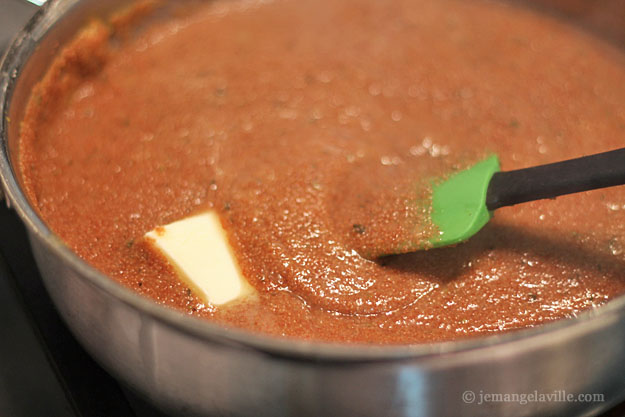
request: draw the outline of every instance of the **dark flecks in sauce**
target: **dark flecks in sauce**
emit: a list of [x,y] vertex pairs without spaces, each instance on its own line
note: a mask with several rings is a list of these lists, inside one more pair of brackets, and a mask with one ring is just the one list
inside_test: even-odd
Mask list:
[[[251,330],[307,339],[384,343],[412,343],[445,340],[521,328],[571,316],[625,292],[625,189],[617,188],[503,209],[479,235],[464,245],[371,262],[354,251],[363,235],[401,240],[407,220],[418,226],[424,212],[406,194],[414,180],[460,169],[487,151],[498,153],[507,170],[623,147],[621,130],[625,120],[625,58],[621,52],[564,23],[523,9],[488,1],[424,0],[277,1],[271,2],[209,2],[190,16],[180,15],[151,27],[136,37],[109,47],[110,27],[96,23],[65,49],[33,95],[22,129],[22,170],[28,195],[46,222],[84,259],[122,283],[159,302],[202,317]],[[259,296],[222,308],[202,304],[175,275],[170,267],[137,240],[151,229],[206,209],[218,209],[249,280]],[[377,201],[383,202],[391,216],[376,224]]]

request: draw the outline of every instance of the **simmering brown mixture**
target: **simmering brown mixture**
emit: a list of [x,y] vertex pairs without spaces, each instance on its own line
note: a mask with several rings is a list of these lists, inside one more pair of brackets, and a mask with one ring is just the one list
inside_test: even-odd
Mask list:
[[[493,151],[499,155],[504,169],[514,169],[618,148],[625,144],[625,54],[588,34],[551,17],[496,2],[477,0],[326,0],[216,1],[152,25],[132,39],[116,38],[111,25],[93,24],[63,51],[34,94],[22,130],[22,169],[28,195],[47,223],[85,260],[125,285],[157,301],[192,314],[250,330],[306,339],[353,342],[412,343],[447,340],[531,326],[569,316],[604,303],[625,291],[625,186],[501,209],[490,224],[472,240],[456,247],[370,261],[354,251],[364,238],[402,240],[406,224],[427,229],[427,209],[415,202],[414,183],[453,171]],[[210,208],[218,211],[246,276],[259,295],[225,307],[205,306],[176,276],[172,268],[140,242],[146,231]]]

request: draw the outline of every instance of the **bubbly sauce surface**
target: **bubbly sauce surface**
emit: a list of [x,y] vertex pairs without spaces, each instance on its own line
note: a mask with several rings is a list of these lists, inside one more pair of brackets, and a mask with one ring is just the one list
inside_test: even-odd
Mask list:
[[[429,233],[426,208],[414,201],[428,197],[415,194],[416,182],[460,169],[493,151],[498,154],[506,171],[623,147],[625,134],[625,54],[564,22],[523,9],[489,1],[431,0],[334,0],[217,1],[153,24],[133,38],[111,43],[112,27],[95,22],[62,52],[32,97],[22,128],[21,168],[27,193],[44,220],[85,260],[123,284],[163,304],[221,323],[264,333],[315,340],[368,343],[418,343],[456,339],[537,325],[596,307],[625,291],[625,188],[618,187],[498,210],[490,224],[470,241],[459,246],[369,261],[355,251],[369,239],[400,242],[416,229]],[[221,308],[203,304],[178,278],[172,268],[140,241],[153,228],[208,209],[218,210],[245,275],[259,295]]]

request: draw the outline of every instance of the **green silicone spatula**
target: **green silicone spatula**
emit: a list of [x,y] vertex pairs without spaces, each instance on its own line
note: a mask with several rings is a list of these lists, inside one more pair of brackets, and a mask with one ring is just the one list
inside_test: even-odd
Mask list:
[[433,247],[442,247],[456,244],[467,240],[484,227],[493,216],[493,211],[502,207],[540,199],[552,198],[562,195],[618,185],[625,184],[625,148],[608,152],[541,166],[505,172],[500,171],[498,156],[492,156],[463,171],[458,172],[444,181],[433,186],[431,220],[438,230],[436,236],[430,238],[429,244],[406,246],[400,251],[394,248],[385,251],[380,247],[378,253],[395,254]]

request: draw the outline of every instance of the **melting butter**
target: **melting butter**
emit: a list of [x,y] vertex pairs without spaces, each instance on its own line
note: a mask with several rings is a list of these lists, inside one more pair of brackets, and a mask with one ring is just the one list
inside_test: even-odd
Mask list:
[[222,305],[250,294],[254,291],[241,272],[225,231],[222,226],[218,215],[213,210],[186,218],[166,225],[157,227],[145,235],[148,242],[166,257],[177,270],[182,280],[186,282],[197,295],[205,301],[214,305]]

